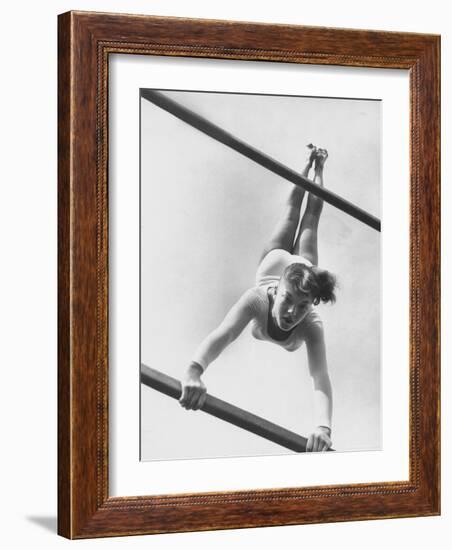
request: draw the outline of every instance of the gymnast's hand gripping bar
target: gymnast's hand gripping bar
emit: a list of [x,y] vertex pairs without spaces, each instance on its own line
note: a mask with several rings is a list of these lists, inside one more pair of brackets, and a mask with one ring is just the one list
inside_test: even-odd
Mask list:
[[[284,447],[296,452],[306,452],[307,439],[291,431],[211,395],[207,394],[204,404],[200,410],[213,416],[257,435]],[[145,365],[141,363],[141,382],[149,387],[154,389],[168,396],[178,400],[182,394],[181,383],[177,380]]]

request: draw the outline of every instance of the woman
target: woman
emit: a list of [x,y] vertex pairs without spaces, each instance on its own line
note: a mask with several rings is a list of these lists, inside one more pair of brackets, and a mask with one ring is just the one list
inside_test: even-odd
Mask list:
[[[321,302],[335,302],[336,278],[329,272],[318,268],[318,252],[317,237],[318,225],[323,205],[323,200],[310,193],[297,236],[301,207],[305,190],[294,185],[287,202],[284,213],[262,255],[256,276],[256,286],[246,291],[228,313],[220,326],[207,336],[196,351],[182,383],[182,394],[179,402],[185,409],[199,409],[205,401],[206,388],[201,378],[205,370],[229,344],[233,342],[251,321],[254,338],[269,341],[289,351],[297,350],[305,341],[307,350],[309,369],[313,382],[317,422],[308,439],[307,451],[326,451],[331,447],[332,391],[328,372],[322,323],[314,307]],[[308,161],[302,175],[307,178],[314,165],[314,182],[322,186],[324,165],[328,155],[327,151],[310,144]]]

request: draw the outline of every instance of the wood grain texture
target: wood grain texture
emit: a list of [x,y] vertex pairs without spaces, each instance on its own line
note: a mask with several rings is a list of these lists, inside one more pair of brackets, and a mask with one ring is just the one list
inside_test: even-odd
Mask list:
[[[70,303],[71,299],[70,286],[70,182],[71,178],[70,171],[70,113],[71,109],[70,60],[70,32],[59,32],[58,39],[58,88],[60,92],[58,96],[58,119],[60,123],[58,127],[58,529],[60,533],[70,533],[70,514],[66,513],[71,507],[71,451],[70,446],[71,428],[70,397]],[[60,29],[68,29],[70,14],[65,14],[59,19]]]
[[[439,37],[430,35],[212,21],[97,13],[72,12],[59,16],[59,177],[59,273],[58,355],[59,359],[59,460],[58,483],[59,490],[58,533],[71,538],[234,528],[439,514],[439,382],[440,275],[439,104]],[[113,53],[199,57],[410,69],[411,115],[410,314],[410,481],[396,482],[184,495],[158,495],[143,497],[109,497],[108,492],[108,100],[108,56]]]

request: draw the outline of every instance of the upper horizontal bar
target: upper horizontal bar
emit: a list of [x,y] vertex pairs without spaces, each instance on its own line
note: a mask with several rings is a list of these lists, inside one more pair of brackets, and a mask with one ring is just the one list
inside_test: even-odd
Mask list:
[[376,230],[381,232],[381,223],[379,219],[334,193],[318,185],[267,155],[258,150],[216,125],[161,93],[154,90],[142,89],[141,96],[145,99],[220,142],[287,180],[301,187],[351,216]]
[[[204,404],[200,409],[209,414],[255,434],[291,450],[298,452],[306,452],[307,439],[306,438],[229,403],[207,394]],[[182,392],[181,385],[179,381],[167,375],[145,365],[141,363],[141,382],[146,385],[164,394],[176,399],[180,398]]]

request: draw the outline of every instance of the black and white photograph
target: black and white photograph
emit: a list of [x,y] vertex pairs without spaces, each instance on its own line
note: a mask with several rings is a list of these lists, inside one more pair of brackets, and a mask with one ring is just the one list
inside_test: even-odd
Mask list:
[[140,245],[141,265],[141,461],[272,455],[301,452],[378,450],[381,446],[380,323],[380,239],[381,101],[376,98],[336,98],[140,89],[141,130]]
[[452,225],[451,144],[452,20],[447,2],[334,2],[208,2],[204,0],[64,0],[35,3],[18,1],[3,4],[2,171],[2,379],[2,547],[59,550],[82,544],[84,550],[173,550],[241,550],[278,548],[372,550],[402,546],[417,550],[448,548],[452,535],[452,427],[452,337]]

